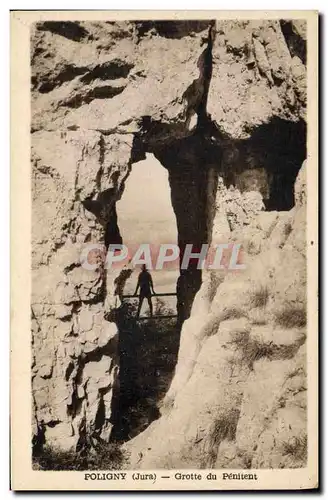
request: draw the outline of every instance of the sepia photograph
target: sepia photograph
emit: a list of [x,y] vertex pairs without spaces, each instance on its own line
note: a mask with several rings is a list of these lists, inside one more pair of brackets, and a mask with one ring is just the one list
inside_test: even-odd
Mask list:
[[[308,80],[315,77],[317,12],[305,11],[299,13],[245,12],[239,17],[218,12],[176,16],[127,12],[122,18],[112,12],[64,14],[16,11],[18,25],[23,18],[29,42],[25,89],[30,112],[25,160],[14,173],[26,170],[26,192],[31,204],[23,210],[31,243],[25,247],[30,285],[24,344],[29,366],[24,372],[29,402],[25,413],[30,479],[64,471],[80,478],[78,489],[265,489],[260,476],[281,471],[285,480],[271,479],[270,488],[315,488],[317,484],[317,349],[317,227],[316,85]],[[61,489],[59,476],[54,476],[51,489]],[[20,64],[18,56],[12,52],[12,63]],[[12,473],[19,475],[18,457]],[[308,43],[312,38],[312,67]],[[18,282],[17,291],[23,292],[23,282]]]

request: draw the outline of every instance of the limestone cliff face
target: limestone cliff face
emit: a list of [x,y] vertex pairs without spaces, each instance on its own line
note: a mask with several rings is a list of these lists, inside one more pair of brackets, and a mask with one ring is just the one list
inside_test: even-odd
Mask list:
[[[296,204],[292,211],[284,213],[258,211],[249,221],[238,221],[251,234],[255,229],[258,237],[256,248],[250,246],[244,260],[247,269],[218,275],[218,271],[208,271],[195,298],[190,318],[183,325],[178,361],[172,384],[163,402],[162,416],[145,431],[126,445],[131,454],[131,466],[143,468],[284,468],[305,466],[306,460],[307,426],[306,409],[306,284],[305,225],[306,217],[304,167],[299,175],[296,187]],[[231,241],[236,240],[236,233],[230,232]],[[228,219],[230,211],[226,210],[223,215]]]
[[62,447],[70,448],[76,445],[83,433],[101,435],[105,440],[110,434],[111,398],[118,370],[117,355],[117,330],[115,324],[104,321],[105,277],[100,270],[93,271],[81,268],[81,256],[87,242],[99,242],[103,240],[104,228],[94,214],[85,209],[82,202],[91,193],[101,193],[102,185],[107,189],[117,185],[126,174],[129,163],[128,136],[121,144],[119,136],[102,138],[98,132],[43,132],[35,132],[32,137],[33,206],[32,229],[32,296],[31,300],[33,357],[33,390],[36,433],[45,432],[47,441]]
[[[266,305],[251,308],[252,314],[265,315],[266,329],[262,330],[244,312],[245,286],[260,286],[251,266],[245,275],[226,277],[219,289],[217,277],[188,273],[191,297],[184,297],[187,318],[193,303],[191,318],[184,324],[177,373],[167,398],[177,409],[154,424],[161,434],[166,425],[191,425],[189,444],[194,443],[194,451],[185,455],[200,464],[222,460],[224,448],[237,461],[237,448],[246,450],[254,464],[266,465],[267,439],[251,454],[251,434],[246,430],[252,419],[259,436],[264,436],[262,403],[258,400],[259,412],[247,406],[246,393],[255,398],[257,383],[268,370],[277,370],[277,377],[268,377],[286,403],[281,409],[286,427],[294,411],[304,412],[301,399],[297,410],[287,402],[302,377],[300,345],[304,342],[304,328],[297,325],[283,334],[272,318],[286,299],[286,290],[296,301],[286,275],[287,263],[293,254],[303,270],[302,242],[297,228],[302,222],[301,209],[283,215],[293,204],[293,184],[305,155],[306,63],[306,31],[301,23],[285,21],[242,22],[209,20],[196,22],[45,22],[34,25],[31,34],[32,108],[32,140],[33,240],[32,257],[33,289],[31,303],[33,357],[32,374],[34,433],[38,439],[63,448],[73,448],[84,440],[100,437],[108,441],[111,432],[112,400],[118,373],[117,345],[118,335],[116,323],[104,320],[104,313],[113,307],[113,274],[83,269],[79,260],[86,243],[106,242],[106,234],[120,238],[115,216],[115,203],[122,195],[132,164],[152,152],[169,171],[173,207],[176,213],[180,244],[208,242],[223,235],[223,228],[231,238],[238,238],[234,221],[238,217],[239,194],[251,191],[247,226],[237,223],[238,228],[249,236],[249,254],[258,259],[268,244],[268,254],[281,260],[282,267],[275,261],[263,271],[264,286],[268,287],[268,304],[275,303],[273,310]],[[279,433],[277,400],[266,401],[265,411],[271,412],[269,434]],[[241,312],[239,318],[223,317],[236,301]],[[193,421],[190,402],[199,399],[199,414]],[[251,215],[257,194],[260,214]],[[264,205],[279,212],[263,213]],[[238,432],[250,441],[241,444]],[[205,328],[197,329],[202,314]],[[236,359],[236,372],[228,372]],[[178,453],[187,451],[181,441]],[[277,252],[269,251],[275,240]],[[166,463],[164,450],[159,463]],[[208,441],[213,434],[218,435],[213,443]],[[236,193],[225,188],[234,185]],[[229,415],[229,426],[223,425]],[[197,427],[201,420],[204,428]]]

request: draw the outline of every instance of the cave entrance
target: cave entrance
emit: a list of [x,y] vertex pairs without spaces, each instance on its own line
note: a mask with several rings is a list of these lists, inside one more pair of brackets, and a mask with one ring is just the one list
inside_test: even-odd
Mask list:
[[274,118],[267,124],[260,127],[253,133],[250,142],[251,147],[259,159],[266,171],[268,176],[268,195],[264,200],[265,206],[267,211],[289,211],[294,205],[294,186],[297,175],[306,157],[306,123],[302,120],[295,122]]
[[243,141],[239,141],[232,145],[225,148],[224,161],[224,168],[226,173],[227,185],[232,184],[242,192],[249,191],[261,191],[266,211],[289,211],[294,205],[294,186],[297,175],[306,157],[306,123],[302,120],[296,122],[275,118],[257,128],[249,139]]
[[[143,321],[136,320],[139,298],[124,300],[117,319],[119,334],[120,376],[119,390],[113,405],[114,426],[112,432],[112,440],[124,441],[132,438],[141,432],[154,420],[159,417],[159,403],[165,395],[171,382],[176,364],[180,340],[180,330],[176,317],[168,318],[176,315],[177,300],[175,296],[152,296],[154,319],[149,318],[149,306],[145,299],[140,314],[140,318],[147,319]],[[177,244],[177,223],[171,200],[171,191],[168,172],[152,154],[146,154],[146,159],[133,164],[121,199],[116,205],[118,225],[123,242],[134,256],[136,248],[143,244],[150,244],[151,253],[155,253],[161,243]],[[177,280],[179,275],[179,261],[172,268],[159,270],[150,269],[156,294],[167,293],[175,293]],[[134,295],[141,266],[137,266],[125,284],[124,295]]]
[[[148,153],[146,159],[133,164],[129,177],[126,182],[124,192],[121,199],[116,205],[119,227],[123,242],[129,249],[132,255],[139,246],[145,244],[149,245],[153,265],[156,260],[158,249],[161,244],[177,244],[178,237],[176,220],[171,201],[171,193],[168,172],[152,154]],[[163,269],[149,269],[152,277],[156,294],[174,293],[176,289],[176,284],[179,274],[178,264],[174,264]],[[173,314],[176,310],[176,299],[170,296],[157,298],[156,295],[153,299],[154,314],[165,308]],[[141,265],[134,270],[125,287],[124,294],[133,294],[136,289],[138,277],[141,270]],[[141,311],[141,316],[148,313],[147,301],[144,301]]]

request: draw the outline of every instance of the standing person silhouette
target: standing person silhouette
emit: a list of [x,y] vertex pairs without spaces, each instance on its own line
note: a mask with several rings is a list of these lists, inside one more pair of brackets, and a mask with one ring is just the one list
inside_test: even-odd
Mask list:
[[138,309],[136,318],[139,318],[140,313],[144,298],[147,298],[150,311],[150,316],[153,317],[153,309],[151,297],[152,294],[156,295],[155,294],[153,283],[151,275],[147,270],[146,265],[142,265],[142,270],[139,275],[137,285],[135,292],[136,296],[139,288],[140,288],[139,301]]

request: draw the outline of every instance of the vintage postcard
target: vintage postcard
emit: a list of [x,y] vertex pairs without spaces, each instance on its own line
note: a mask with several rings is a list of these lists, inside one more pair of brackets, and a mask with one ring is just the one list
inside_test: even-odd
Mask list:
[[11,378],[12,488],[16,490],[279,490],[318,488],[318,106],[318,12],[312,11],[15,11],[11,13],[12,281]]

